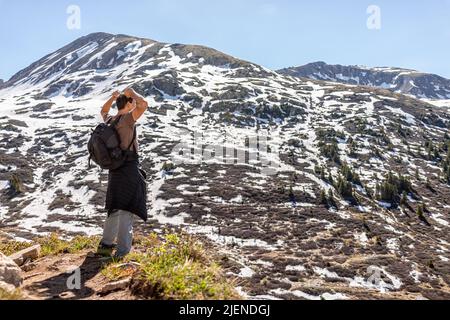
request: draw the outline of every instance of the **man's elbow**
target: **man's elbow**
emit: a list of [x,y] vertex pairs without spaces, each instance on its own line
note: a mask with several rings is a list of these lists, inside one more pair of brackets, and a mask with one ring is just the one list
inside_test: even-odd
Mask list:
[[139,109],[148,109],[149,105],[147,101],[145,100],[143,100],[139,107],[141,108]]

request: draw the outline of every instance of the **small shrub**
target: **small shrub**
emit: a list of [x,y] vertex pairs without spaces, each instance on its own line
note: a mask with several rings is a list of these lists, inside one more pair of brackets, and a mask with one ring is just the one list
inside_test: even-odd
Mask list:
[[15,253],[27,248],[31,246],[32,244],[27,242],[11,241],[0,241],[0,252],[7,256],[9,256]]
[[22,194],[24,191],[23,185],[19,177],[15,174],[13,174],[9,180],[9,184],[12,192],[13,192],[14,195]]
[[320,204],[324,205],[328,205],[328,202],[326,192],[324,189],[322,189],[320,195],[320,199],[319,197]]
[[168,173],[169,173],[175,170],[175,165],[173,163],[169,162],[165,162],[163,165],[162,170]]
[[417,209],[416,213],[419,218],[424,218],[424,207],[422,204],[418,206]]
[[0,301],[17,300],[23,300],[25,299],[20,289],[17,289],[13,291],[7,291],[2,288],[0,288]]

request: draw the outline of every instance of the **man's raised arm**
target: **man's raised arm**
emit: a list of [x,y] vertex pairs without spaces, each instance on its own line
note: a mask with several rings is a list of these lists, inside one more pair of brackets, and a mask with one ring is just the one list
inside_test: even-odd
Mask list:
[[102,118],[105,122],[107,117],[112,106],[115,100],[119,97],[120,93],[117,91],[115,91],[112,95],[110,99],[106,102],[102,108],[101,113]]
[[124,91],[125,95],[129,97],[133,98],[134,101],[136,101],[136,107],[132,112],[133,119],[136,121],[143,115],[148,108],[148,102],[140,95],[130,88],[129,88]]

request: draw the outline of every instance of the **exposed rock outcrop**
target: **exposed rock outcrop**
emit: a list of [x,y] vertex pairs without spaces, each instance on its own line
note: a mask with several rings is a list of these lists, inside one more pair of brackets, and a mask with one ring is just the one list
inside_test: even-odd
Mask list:
[[23,282],[22,272],[19,266],[10,258],[1,253],[0,254],[0,286],[3,290],[10,291],[15,289],[21,286]]

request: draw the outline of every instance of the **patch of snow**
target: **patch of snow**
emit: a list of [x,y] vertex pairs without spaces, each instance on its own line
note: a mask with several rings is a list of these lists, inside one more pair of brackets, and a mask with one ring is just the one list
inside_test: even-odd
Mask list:
[[286,266],[285,270],[288,271],[305,271],[306,269],[305,267],[301,265],[297,265],[293,266],[294,265],[289,265],[287,266]]
[[355,233],[354,236],[357,241],[364,247],[366,247],[369,240],[366,233],[364,232],[360,233]]
[[239,274],[238,275],[239,277],[246,278],[251,278],[255,273],[252,269],[247,266],[246,266],[241,269]]
[[274,289],[270,291],[270,293],[279,295],[283,295],[290,294],[295,296],[301,298],[308,300],[345,300],[349,298],[345,295],[341,293],[325,293],[319,296],[317,296],[311,295],[299,290],[295,290],[291,291],[279,288],[278,289]]
[[7,189],[9,186],[9,181],[0,181],[0,190]]

